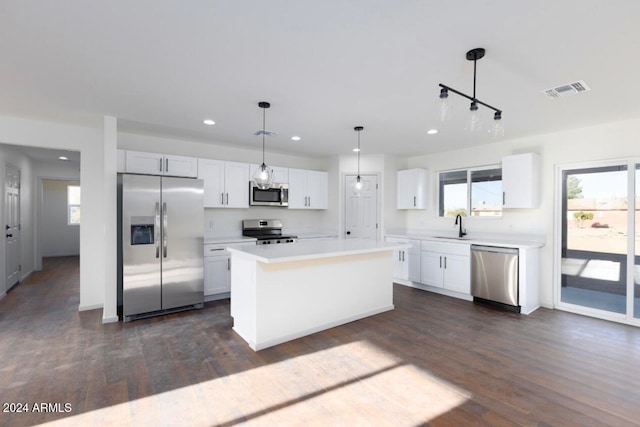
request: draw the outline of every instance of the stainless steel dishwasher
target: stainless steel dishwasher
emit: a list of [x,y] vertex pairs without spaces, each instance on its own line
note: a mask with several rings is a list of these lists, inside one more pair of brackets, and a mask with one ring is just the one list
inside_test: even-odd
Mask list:
[[482,300],[500,303],[519,308],[518,297],[518,248],[493,247],[489,246],[471,245],[471,292],[474,297]]

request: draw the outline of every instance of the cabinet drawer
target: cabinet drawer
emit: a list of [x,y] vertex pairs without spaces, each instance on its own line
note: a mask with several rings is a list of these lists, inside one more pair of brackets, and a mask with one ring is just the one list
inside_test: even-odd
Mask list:
[[421,250],[446,254],[450,254],[466,256],[470,256],[470,243],[460,243],[442,242],[427,240],[423,240],[421,243]]

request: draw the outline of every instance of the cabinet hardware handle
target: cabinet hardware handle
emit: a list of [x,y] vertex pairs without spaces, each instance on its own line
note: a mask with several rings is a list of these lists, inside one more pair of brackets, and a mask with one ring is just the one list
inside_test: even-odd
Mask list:
[[155,227],[154,234],[154,238],[156,243],[155,252],[155,258],[160,258],[160,244],[159,240],[160,222],[160,206],[158,202],[156,202],[155,205],[155,212],[154,223]]
[[402,260],[404,263],[405,259],[405,251],[402,251]]
[[416,196],[414,196],[413,199],[413,206],[416,207]]
[[444,267],[446,270],[447,266],[447,258],[445,255],[444,260]]
[[442,268],[442,256],[439,257],[440,264],[440,268]]
[[224,193],[221,193],[221,205],[224,205]]
[[162,172],[163,170],[163,162],[162,157],[159,161],[159,171]]
[[230,258],[227,259],[228,263],[228,270],[230,270]]
[[505,204],[505,193],[503,190],[502,195],[502,200],[504,206]]
[[226,205],[230,204],[229,203],[229,195],[230,194],[226,193]]
[[401,261],[401,251],[399,251],[398,254],[398,261]]
[[165,159],[165,173],[168,173],[169,172],[168,163],[168,159]]

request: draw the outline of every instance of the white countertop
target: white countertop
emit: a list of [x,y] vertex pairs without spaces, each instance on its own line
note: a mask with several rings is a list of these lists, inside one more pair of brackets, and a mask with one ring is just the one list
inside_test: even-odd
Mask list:
[[212,244],[243,243],[247,243],[254,242],[258,239],[251,237],[247,237],[240,235],[230,235],[226,236],[212,235],[204,235],[204,244]]
[[321,240],[299,241],[295,243],[272,245],[245,246],[240,248],[227,248],[231,254],[253,258],[257,261],[268,263],[273,263],[308,260],[338,256],[352,255],[385,251],[391,251],[395,249],[407,248],[411,245],[399,243],[383,242],[367,239],[341,239]]
[[524,236],[514,235],[510,236],[485,234],[481,235],[465,235],[462,239],[458,238],[456,234],[441,232],[443,233],[433,232],[392,232],[385,235],[385,237],[423,240],[427,240],[437,242],[443,242],[480,245],[519,248],[525,249],[532,248],[539,248],[544,246],[545,242],[537,239],[533,236]]

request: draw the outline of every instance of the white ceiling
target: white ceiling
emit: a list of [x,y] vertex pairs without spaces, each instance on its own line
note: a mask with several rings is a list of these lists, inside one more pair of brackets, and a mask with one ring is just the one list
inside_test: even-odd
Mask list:
[[[502,110],[508,139],[636,117],[640,116],[639,0],[541,0],[533,1],[493,0],[428,1],[424,0],[264,0],[186,1],[164,0],[111,1],[61,0],[2,0],[0,18],[0,114],[25,116],[81,123],[98,123],[104,114],[119,117],[119,129],[255,148],[261,147],[261,137],[252,134],[262,126],[262,110],[256,105],[260,101],[272,102],[266,118],[268,129],[279,133],[267,139],[267,150],[314,156],[349,154],[358,139],[352,127],[362,124],[362,154],[379,153],[415,154],[442,151],[490,142],[488,135],[472,136],[464,132],[468,101],[451,94],[458,107],[454,120],[443,125],[437,121],[438,82],[471,94],[474,64],[464,58],[467,50],[483,46],[488,54],[478,62],[477,98]],[[583,79],[593,90],[573,97],[553,100],[541,93],[544,89]],[[201,124],[204,118],[213,118],[217,125],[208,127]],[[425,134],[432,127],[441,130],[435,137]],[[292,134],[302,136],[300,143],[289,140]],[[485,118],[491,119],[491,111],[485,109]]]

